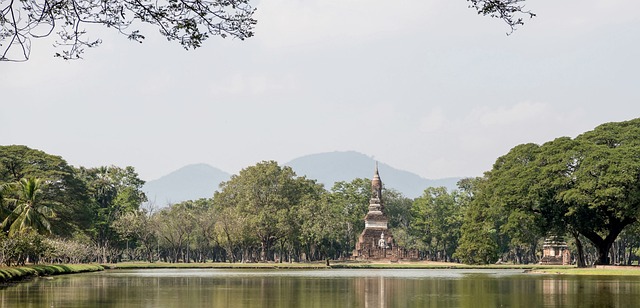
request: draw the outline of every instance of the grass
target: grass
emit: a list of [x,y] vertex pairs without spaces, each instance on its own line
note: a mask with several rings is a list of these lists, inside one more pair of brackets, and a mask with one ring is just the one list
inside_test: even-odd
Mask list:
[[364,262],[346,261],[342,262],[332,261],[328,268],[324,262],[298,263],[203,263],[126,262],[106,265],[84,264],[52,265],[35,265],[16,267],[0,267],[0,282],[9,282],[39,276],[47,276],[96,271],[100,271],[104,269],[148,269],[173,268],[256,269],[327,269],[331,268],[344,269],[523,269],[533,273],[567,275],[629,276],[640,276],[640,267],[620,267],[610,266],[594,268],[578,268],[571,266],[540,265],[536,264],[524,265],[503,264],[495,265],[470,265],[455,263],[421,261],[417,262],[400,262],[396,263],[386,262]]
[[211,263],[176,263],[156,262],[152,263],[146,262],[122,262],[122,263],[103,265],[105,268],[114,269],[144,269],[167,268],[208,268],[223,269],[227,268],[232,269],[321,269],[328,268],[324,262],[312,263],[243,263],[223,263],[219,262]]
[[469,265],[457,263],[435,262],[424,261],[416,262],[400,262],[396,263],[386,262],[336,261],[331,261],[330,266],[326,266],[325,262],[301,263],[209,263],[172,263],[156,262],[152,263],[144,262],[129,262],[107,265],[103,266],[114,269],[143,269],[166,268],[201,268],[224,269],[341,269],[494,269],[498,270],[503,269],[521,269],[531,273],[545,274],[578,275],[619,276],[640,276],[640,267],[617,267],[613,266],[594,268],[578,268],[571,266],[528,264],[529,265],[509,264],[475,265]]
[[87,264],[69,264],[67,265],[32,265],[17,267],[0,267],[0,282],[6,282],[19,280],[39,276],[47,276],[76,273],[98,271],[102,270],[105,268],[99,265]]
[[527,265],[511,265],[507,264],[495,265],[468,265],[457,263],[435,262],[399,262],[395,263],[387,262],[368,262],[346,261],[331,261],[330,266],[326,266],[324,261],[319,262],[303,263],[276,263],[272,262],[264,263],[222,263],[218,262],[206,263],[174,263],[156,262],[152,263],[144,262],[126,262],[114,264],[102,265],[106,268],[113,269],[143,269],[166,268],[196,268],[235,269],[326,269],[330,268],[339,269],[526,269],[530,270],[543,269],[563,269],[574,268],[570,266]]
[[362,262],[348,262],[332,264],[331,268],[365,268],[388,269],[523,269],[527,270],[544,269],[556,269],[560,268],[562,269],[573,268],[573,266],[556,266],[532,264],[527,265],[517,264],[501,264],[479,265],[470,265],[458,263],[422,261],[420,262],[410,262],[388,263]]
[[554,274],[563,275],[586,275],[609,276],[640,276],[640,268],[624,267],[609,267],[587,268],[569,268],[561,269],[563,268],[545,269],[535,269],[534,273]]

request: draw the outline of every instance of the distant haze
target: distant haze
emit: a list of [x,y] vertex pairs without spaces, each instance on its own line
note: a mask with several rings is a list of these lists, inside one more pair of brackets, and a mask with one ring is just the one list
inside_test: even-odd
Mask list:
[[[298,175],[305,175],[309,178],[318,180],[318,182],[323,183],[327,189],[331,188],[336,181],[350,181],[356,178],[372,178],[375,168],[375,159],[366,155],[353,151],[347,151],[345,152],[333,152],[314,154],[297,158],[287,163]],[[420,196],[427,187],[431,187],[444,186],[451,190],[456,189],[456,183],[461,178],[427,179],[423,178],[416,174],[408,171],[400,170],[382,162],[378,162],[378,167],[383,184],[388,188],[392,188],[397,190],[407,197],[414,198]]]
[[231,175],[219,169],[206,164],[193,164],[181,168],[156,180],[149,181],[144,185],[143,190],[146,193],[150,203],[157,207],[163,207],[169,204],[177,203],[188,200],[194,200],[202,198],[211,198],[221,182],[227,181]]
[[[218,188],[220,183],[228,180],[231,175],[219,169],[206,164],[196,164],[183,167],[156,180],[148,181],[143,188],[152,204],[158,207],[163,207],[167,205],[202,198],[210,198]],[[323,184],[329,191],[335,182],[342,181],[349,182],[357,178],[372,178],[375,168],[375,160],[367,155],[352,151],[333,152],[314,154],[297,158],[285,164],[293,169],[298,176],[305,176],[310,179],[314,179]],[[425,179],[413,173],[392,167],[380,161],[378,165],[381,178],[385,187],[397,190],[407,197],[412,198],[419,197],[427,187],[444,186],[451,190],[456,188],[456,183],[461,178]]]

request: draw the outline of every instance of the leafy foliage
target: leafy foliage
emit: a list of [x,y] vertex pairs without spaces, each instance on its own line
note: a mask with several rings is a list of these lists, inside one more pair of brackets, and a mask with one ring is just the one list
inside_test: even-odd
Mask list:
[[96,24],[114,29],[134,41],[141,42],[146,38],[139,29],[141,24],[148,24],[158,28],[161,35],[172,41],[177,41],[186,49],[193,49],[201,46],[203,42],[211,36],[232,37],[243,39],[253,36],[253,28],[256,22],[252,17],[255,10],[249,4],[249,0],[163,0],[159,1],[139,0],[120,0],[112,1],[90,0],[23,0],[19,1],[5,1],[0,4],[0,46],[4,46],[0,53],[0,61],[25,61],[29,58],[31,50],[31,40],[46,37],[55,33],[58,39],[55,44],[61,50],[54,55],[67,60],[81,58],[85,48],[97,47],[102,41],[98,38],[89,38],[86,28]]
[[0,233],[0,263],[7,265],[5,266],[18,265],[25,265],[25,261],[29,260],[36,265],[39,262],[40,258],[44,256],[54,248],[45,240],[45,237],[30,229],[26,229],[21,232],[20,236],[10,237],[5,236],[4,233]]
[[[273,256],[268,254],[271,250],[272,246],[279,242],[281,247],[287,246],[289,250],[294,249],[294,241],[299,237],[296,225],[300,222],[297,218],[300,208],[319,201],[321,194],[322,186],[303,177],[297,177],[290,167],[280,167],[275,161],[265,161],[244,169],[237,175],[232,176],[230,180],[221,184],[220,191],[215,193],[214,198],[217,207],[229,217],[242,217],[247,228],[241,231],[245,233],[242,237],[246,252],[252,236],[258,239],[260,250],[259,260],[263,261],[272,260]],[[225,220],[225,232],[231,229]],[[231,241],[231,236],[226,239]]]
[[91,234],[97,246],[102,250],[103,262],[108,262],[109,252],[112,247],[120,242],[120,238],[113,226],[118,217],[126,213],[138,210],[141,204],[147,200],[146,195],[141,191],[144,181],[139,178],[133,167],[128,167],[122,168],[115,166],[85,169],[83,168],[78,169],[79,176],[85,184],[86,188],[85,192],[89,197],[89,207],[92,214],[90,227],[87,231]]
[[[573,233],[582,235],[591,241],[598,250],[598,264],[610,264],[609,252],[613,243],[625,227],[637,221],[640,210],[640,118],[625,122],[604,124],[573,139],[564,137],[541,145],[527,144],[516,146],[507,154],[496,161],[492,170],[486,174],[487,181],[486,192],[492,196],[492,202],[506,213],[512,221],[504,227],[513,239],[531,242],[533,238],[552,234]],[[527,233],[516,232],[516,225],[527,226]]]
[[[6,202],[10,198],[17,199],[9,196],[10,191],[16,193],[16,184],[24,178],[40,179],[41,184],[39,187],[38,198],[45,201],[45,206],[51,206],[55,213],[55,217],[49,217],[52,233],[60,235],[68,236],[77,231],[88,227],[90,212],[87,206],[88,198],[85,185],[79,178],[73,167],[69,166],[65,160],[58,156],[52,155],[20,145],[12,145],[10,146],[0,146],[0,184],[4,193],[0,192]],[[6,205],[11,212],[14,205]],[[5,212],[1,218],[5,219],[9,212]]]
[[41,232],[51,233],[51,225],[48,219],[55,217],[54,211],[47,205],[46,201],[41,200],[42,186],[42,180],[37,178],[24,178],[14,184],[15,198],[7,199],[8,204],[12,209],[11,213],[6,217],[0,226],[4,230],[8,230],[10,238],[25,231],[31,229]]
[[517,27],[524,24],[523,16],[531,18],[535,17],[537,15],[525,9],[523,4],[526,0],[466,0],[470,3],[470,7],[474,8],[482,15],[501,19],[510,27],[511,31],[509,34],[513,32]]
[[460,227],[462,223],[462,213],[459,208],[459,204],[456,199],[457,193],[448,193],[445,187],[439,187],[435,188],[431,187],[426,189],[421,197],[418,198],[414,201],[411,209],[412,219],[410,227],[411,232],[420,239],[424,246],[423,250],[427,252],[427,258],[434,260],[450,261],[455,250],[460,236]]
[[[116,30],[132,41],[141,42],[146,38],[140,28],[144,23],[158,29],[160,33],[170,41],[176,41],[186,49],[194,49],[202,46],[203,42],[212,36],[231,37],[243,40],[252,36],[256,21],[253,17],[255,9],[249,4],[250,0],[163,0],[159,1],[141,0],[117,0],[113,1],[91,0],[22,0],[18,1],[4,1],[0,5],[0,61],[25,61],[29,59],[32,46],[31,40],[43,38],[54,34],[58,37],[54,45],[60,50],[53,55],[66,60],[81,58],[85,49],[99,46],[102,42],[100,38],[89,37],[89,30],[94,24]],[[531,18],[536,15],[524,9],[523,0],[467,0],[479,14],[501,19],[510,27],[511,32],[524,23],[522,15]]]
[[496,216],[489,203],[483,187],[486,183],[484,178],[477,178],[473,179],[464,179],[458,184],[461,189],[461,198],[463,214],[463,220],[460,230],[460,238],[455,252],[454,257],[464,263],[469,264],[490,264],[496,262],[500,253],[499,248],[499,236],[496,224]]

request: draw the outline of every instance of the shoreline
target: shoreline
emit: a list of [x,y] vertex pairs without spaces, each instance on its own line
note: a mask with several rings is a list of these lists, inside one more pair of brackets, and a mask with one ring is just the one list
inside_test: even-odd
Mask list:
[[423,261],[409,262],[365,262],[343,261],[333,261],[327,266],[325,261],[317,261],[319,262],[299,263],[285,263],[270,262],[264,263],[223,263],[219,262],[201,263],[175,263],[155,262],[151,263],[147,262],[125,262],[114,264],[102,264],[107,269],[139,269],[186,268],[196,269],[200,268],[207,269],[519,269],[526,270],[549,269],[567,269],[576,268],[573,266],[563,266],[541,265],[534,264],[526,265],[503,264],[483,265],[470,265],[455,263]]
[[594,268],[578,268],[572,265],[550,265],[530,264],[526,265],[510,264],[470,265],[457,263],[435,262],[426,261],[393,263],[389,262],[370,262],[336,261],[327,266],[325,262],[305,263],[215,263],[170,263],[156,262],[152,263],[140,262],[126,262],[115,264],[103,265],[107,269],[187,269],[263,269],[284,270],[297,269],[304,270],[327,269],[420,269],[435,270],[458,269],[523,270],[523,273],[553,275],[588,275],[611,276],[640,276],[640,266],[598,266]]
[[31,265],[12,267],[0,267],[0,283],[5,284],[7,283],[18,282],[38,277],[43,277],[61,275],[89,272],[101,271],[105,269],[103,266],[95,264],[63,264],[59,265]]
[[435,262],[425,261],[392,263],[388,262],[355,262],[351,261],[331,262],[328,267],[325,261],[305,263],[224,263],[216,262],[204,263],[124,262],[113,264],[74,264],[52,265],[31,265],[15,267],[0,267],[0,284],[17,283],[34,278],[61,275],[108,270],[131,269],[250,269],[277,270],[290,270],[294,269],[303,270],[334,269],[410,269],[435,270],[458,269],[522,270],[526,273],[544,275],[585,275],[608,276],[640,276],[640,266],[600,266],[589,268],[578,268],[574,266],[548,265],[531,264],[527,265],[506,264],[476,265],[469,265],[457,263]]

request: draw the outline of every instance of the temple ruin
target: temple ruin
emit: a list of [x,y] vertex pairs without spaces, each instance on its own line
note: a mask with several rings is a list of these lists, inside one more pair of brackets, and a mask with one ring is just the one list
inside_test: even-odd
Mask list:
[[353,256],[357,260],[386,260],[395,261],[402,259],[417,258],[417,253],[408,251],[396,245],[392,233],[388,228],[388,219],[384,211],[384,205],[382,195],[382,191],[383,185],[378,170],[377,163],[371,185],[371,196],[368,208],[368,212],[364,218],[365,224],[365,228],[359,236]]
[[565,241],[560,237],[552,236],[544,240],[543,249],[543,256],[540,261],[540,264],[553,265],[567,265],[571,264],[571,255],[567,245]]

